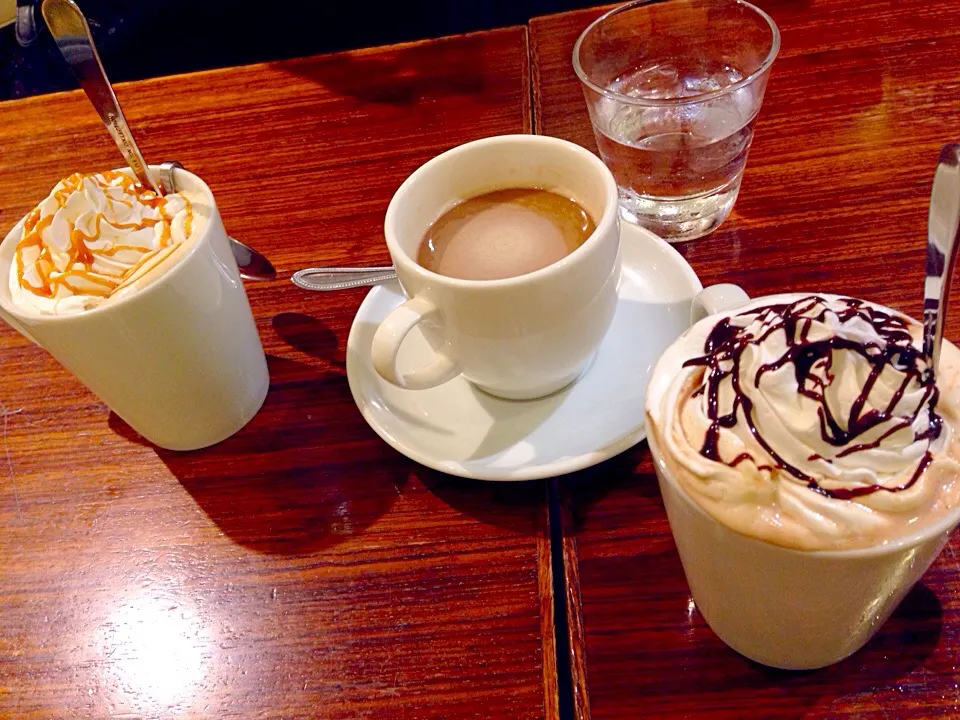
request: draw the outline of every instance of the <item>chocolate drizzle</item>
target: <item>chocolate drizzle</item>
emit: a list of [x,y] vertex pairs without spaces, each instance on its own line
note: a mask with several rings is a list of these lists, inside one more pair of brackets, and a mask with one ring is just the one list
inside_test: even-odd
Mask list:
[[[793,302],[762,307],[718,321],[707,337],[703,356],[686,361],[683,367],[704,366],[705,382],[694,394],[706,393],[707,416],[710,421],[700,452],[704,457],[734,467],[748,459],[758,461],[745,452],[726,463],[719,454],[720,429],[736,426],[739,412],[755,440],[772,459],[773,465],[824,496],[846,500],[880,491],[899,492],[915,484],[933,458],[927,450],[909,480],[900,486],[867,485],[850,489],[829,489],[779,455],[759,431],[755,422],[753,402],[743,389],[743,382],[751,382],[758,388],[764,374],[792,364],[799,393],[817,403],[820,434],[826,444],[841,449],[835,457],[844,457],[879,447],[884,440],[904,428],[911,428],[924,407],[928,408],[928,426],[914,433],[914,441],[933,440],[941,434],[942,421],[935,411],[939,393],[921,351],[914,346],[906,319],[851,298],[838,299],[832,308],[824,297],[809,296]],[[844,417],[837,417],[826,400],[826,390],[833,381],[832,366],[834,351],[847,351],[859,354],[871,369],[860,391]],[[881,342],[861,342],[836,335],[817,340],[808,339],[814,322],[823,322],[830,313],[842,324],[858,319],[872,326]],[[760,367],[753,378],[742,377],[741,360],[746,348],[760,345],[776,332],[784,332],[787,351],[780,357]],[[877,381],[887,366],[902,374],[904,378],[884,408],[863,410]],[[893,414],[912,381],[924,389],[922,398],[910,416]],[[721,384],[729,379],[734,399],[729,412],[721,415],[719,399]],[[891,420],[897,421],[875,440],[858,442],[866,433]],[[822,459],[829,463],[833,460],[812,454],[810,460]],[[751,318],[746,327],[736,319]],[[773,470],[769,465],[758,465],[758,469]],[[757,326],[763,329],[755,336]]]

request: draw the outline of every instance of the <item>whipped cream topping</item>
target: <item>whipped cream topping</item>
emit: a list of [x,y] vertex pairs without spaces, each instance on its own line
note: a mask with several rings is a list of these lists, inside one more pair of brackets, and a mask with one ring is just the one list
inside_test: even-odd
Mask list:
[[832,296],[795,296],[774,304],[762,304],[730,316],[699,323],[678,341],[671,361],[681,366],[660,401],[648,414],[680,483],[706,510],[735,530],[790,547],[817,549],[865,546],[908,534],[926,515],[956,505],[960,475],[953,433],[957,418],[960,353],[946,342],[936,383],[919,348],[920,326],[910,319],[863,301]]
[[17,306],[45,314],[71,314],[94,308],[114,295],[133,279],[168,255],[177,246],[190,237],[193,230],[193,212],[190,200],[185,195],[174,193],[161,196],[139,184],[131,175],[120,170],[93,174],[75,174],[59,182],[47,198],[26,216],[9,277],[12,300]]

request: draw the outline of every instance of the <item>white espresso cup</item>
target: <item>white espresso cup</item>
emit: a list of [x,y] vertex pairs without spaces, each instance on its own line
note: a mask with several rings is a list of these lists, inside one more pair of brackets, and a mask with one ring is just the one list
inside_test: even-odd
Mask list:
[[[373,365],[382,378],[403,388],[422,389],[436,386],[460,374],[485,392],[508,399],[531,399],[552,393],[575,381],[593,355],[611,324],[616,304],[620,270],[617,190],[613,176],[599,158],[577,145],[556,138],[528,135],[504,135],[471,142],[439,155],[415,171],[399,188],[387,209],[384,235],[400,282],[408,299],[385,318],[374,335],[371,352]],[[428,228],[441,215],[465,199],[502,188],[540,188],[574,198],[596,221],[596,229],[580,247],[551,265],[527,274],[498,280],[464,280],[437,274],[416,263],[418,248]],[[425,366],[403,373],[396,364],[406,335],[418,326],[435,354]]]
[[[727,645],[748,658],[768,666],[793,670],[815,669],[838,662],[860,649],[880,628],[941,551],[960,519],[960,505],[920,530],[872,547],[841,550],[805,550],[789,548],[739,533],[712,516],[685,490],[664,460],[655,432],[649,432],[647,437],[670,526],[693,599],[708,625]],[[752,300],[736,285],[715,285],[702,290],[694,300],[691,321],[711,323],[715,314],[731,312],[740,306],[794,301],[810,293],[781,295]],[[647,390],[647,423],[685,359],[677,343],[666,350],[655,367]]]
[[269,383],[267,365],[246,294],[213,195],[203,180],[184,170],[176,170],[176,186],[201,199],[192,206],[204,223],[198,235],[191,238],[121,295],[94,308],[72,315],[45,315],[13,304],[8,277],[22,229],[22,219],[0,244],[0,316],[23,335],[45,349],[144,438],[161,447],[174,450],[190,450],[218,443],[238,431],[254,416],[264,402]]

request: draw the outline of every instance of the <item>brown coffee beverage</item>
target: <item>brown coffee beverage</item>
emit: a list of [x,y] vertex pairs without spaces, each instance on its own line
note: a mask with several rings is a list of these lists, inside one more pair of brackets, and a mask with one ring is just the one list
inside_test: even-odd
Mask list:
[[418,249],[417,262],[424,268],[449,277],[471,280],[495,280],[523,275],[553,264],[578,248],[595,230],[596,224],[587,211],[574,200],[554,192],[533,188],[510,188],[492,191],[463,201],[441,215],[428,229]]

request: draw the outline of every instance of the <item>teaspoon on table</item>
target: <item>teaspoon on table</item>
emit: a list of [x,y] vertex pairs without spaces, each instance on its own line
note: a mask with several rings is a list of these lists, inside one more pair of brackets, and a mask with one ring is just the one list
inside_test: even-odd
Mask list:
[[[41,8],[43,16],[59,49],[132,170],[140,183],[161,195],[174,189],[172,167],[183,167],[176,163],[165,163],[169,166],[165,173],[168,183],[158,183],[145,161],[133,137],[99,57],[86,18],[73,0],[44,0]],[[258,280],[275,278],[276,272],[272,265],[264,256],[233,238],[229,238],[232,252],[238,264],[241,276],[247,279]]]
[[302,289],[314,291],[330,291],[377,285],[391,281],[397,277],[394,266],[380,266],[378,267],[319,267],[302,269],[294,273],[291,278],[292,282]]
[[924,292],[923,319],[924,324],[923,343],[923,352],[934,374],[938,365],[942,343],[944,322],[952,279],[960,241],[960,143],[946,144],[941,150],[934,178],[929,209]]

